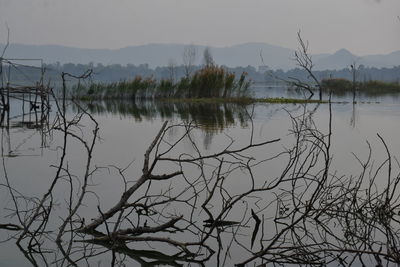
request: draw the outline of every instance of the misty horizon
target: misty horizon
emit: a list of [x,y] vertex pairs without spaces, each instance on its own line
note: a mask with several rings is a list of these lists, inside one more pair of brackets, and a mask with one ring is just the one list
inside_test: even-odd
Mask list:
[[[261,42],[253,41],[255,42],[250,41],[239,43],[235,43],[233,44],[220,46],[216,45],[209,45],[193,43],[161,42],[157,43],[153,42],[149,43],[127,45],[119,47],[114,48],[100,47],[85,47],[75,46],[53,43],[40,44],[30,43],[21,43],[9,41],[9,46],[15,45],[34,46],[56,46],[61,47],[82,49],[95,50],[108,50],[113,51],[120,50],[133,47],[156,46],[164,45],[167,46],[188,46],[192,45],[197,47],[204,48],[208,47],[211,48],[229,48],[247,45],[267,45],[287,49],[293,50],[297,50],[298,47],[294,46],[292,47],[286,46],[282,46],[275,44],[267,42]],[[312,55],[316,55],[333,54],[338,52],[344,50],[349,52],[355,56],[359,56],[382,55],[386,55],[394,53],[400,51],[400,49],[393,50],[386,53],[377,53],[359,54],[354,52],[350,49],[345,47],[340,47],[332,52],[327,51],[323,51],[318,53],[314,53],[310,51]],[[0,42],[0,50],[4,47],[6,43],[4,42]]]
[[400,22],[399,18],[400,0],[357,0],[351,1],[343,0],[329,1],[309,0],[304,2],[295,0],[262,2],[254,0],[244,2],[240,1],[222,0],[217,2],[207,0],[199,2],[170,0],[134,1],[116,1],[110,2],[102,0],[70,1],[52,0],[22,0],[16,1],[0,0],[0,43],[5,43],[7,35],[7,25],[11,32],[10,41],[14,43],[39,45],[50,44],[72,47],[98,49],[118,49],[126,47],[150,44],[195,44],[216,47],[224,47],[251,42],[260,43],[268,43],[292,49],[297,47],[297,31],[301,29],[303,38],[310,42],[310,52],[314,54],[333,53],[342,48],[346,49],[357,55],[387,54],[400,49]]
[[[54,63],[58,62],[63,63],[86,64],[91,62],[95,64],[100,63],[104,65],[117,64],[125,65],[130,64],[140,65],[141,64],[148,64],[150,68],[154,68],[158,66],[166,66],[172,63],[176,65],[182,64],[182,57],[184,49],[188,46],[184,44],[163,44],[161,43],[126,47],[117,49],[99,49],[81,48],[59,45],[31,45],[11,43],[8,47],[4,57],[8,58],[38,58],[43,59],[44,63]],[[287,70],[297,67],[293,59],[295,50],[288,48],[259,42],[241,44],[224,47],[218,47],[208,46],[214,58],[216,64],[231,67],[246,66],[250,65],[256,67],[266,65],[272,69],[280,69]],[[377,67],[377,68],[398,66],[400,61],[400,50],[387,54],[369,55],[361,56],[354,54],[345,48],[341,48],[333,53],[329,53],[317,54],[310,51],[317,70],[347,68],[354,62],[370,67]],[[202,53],[207,46],[192,45],[196,48],[196,55],[194,64],[198,65],[202,65]],[[0,43],[0,50],[5,46]]]

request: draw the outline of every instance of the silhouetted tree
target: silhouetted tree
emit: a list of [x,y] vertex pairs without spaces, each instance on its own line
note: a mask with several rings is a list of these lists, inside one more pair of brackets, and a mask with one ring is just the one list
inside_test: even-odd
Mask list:
[[215,64],[214,61],[211,51],[209,47],[206,47],[203,53],[203,62],[205,66],[210,67],[208,66],[213,66]]
[[183,57],[183,63],[185,70],[185,76],[188,78],[191,74],[192,73],[196,57],[196,47],[193,45],[189,45],[184,48]]

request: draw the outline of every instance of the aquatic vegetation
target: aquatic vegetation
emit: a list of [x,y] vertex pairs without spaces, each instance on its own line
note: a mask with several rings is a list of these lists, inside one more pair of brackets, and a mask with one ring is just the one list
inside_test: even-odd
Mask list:
[[379,95],[379,94],[383,94],[400,93],[400,84],[396,82],[369,81],[361,82],[357,82],[353,83],[352,81],[345,79],[325,79],[321,81],[322,88],[326,91],[331,90],[335,94],[341,94],[351,92],[355,89],[359,93]]
[[87,86],[79,84],[74,87],[71,92],[72,98],[84,100],[109,99],[143,99],[166,98],[219,98],[242,97],[248,96],[251,80],[247,79],[247,73],[243,72],[237,80],[235,74],[230,72],[219,66],[211,65],[198,70],[191,76],[183,78],[175,83],[170,79],[165,79],[158,81],[152,78],[142,78],[140,75],[129,81],[122,81],[114,83],[93,83]]
[[222,97],[222,98],[233,97],[233,96],[238,97],[246,96],[251,82],[250,80],[246,80],[246,73],[242,73],[238,81],[235,81],[235,74],[227,71],[224,68],[212,65],[204,68],[196,72],[188,81],[183,78],[183,82],[186,87],[188,93],[187,97],[194,98],[199,98]]
[[322,88],[325,90],[332,90],[332,92],[343,91],[351,91],[353,88],[353,83],[349,80],[340,78],[336,78],[334,79],[325,79],[321,81]]
[[79,84],[73,87],[71,92],[72,98],[77,98],[82,100],[103,99],[135,99],[138,97],[144,97],[155,89],[157,85],[157,83],[154,79],[150,78],[143,78],[140,76],[136,76],[133,80],[129,81],[122,81],[114,83],[92,83],[87,86]]
[[359,90],[364,92],[377,93],[377,94],[382,93],[382,94],[389,93],[399,93],[400,91],[400,84],[395,82],[391,82],[373,81],[367,81],[369,82],[361,83],[359,85]]

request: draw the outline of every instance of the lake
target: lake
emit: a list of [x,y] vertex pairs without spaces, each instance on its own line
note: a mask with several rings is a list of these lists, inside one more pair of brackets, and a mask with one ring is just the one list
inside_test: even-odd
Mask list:
[[[399,167],[396,159],[400,150],[400,104],[397,96],[358,96],[354,105],[350,95],[333,96],[333,104],[259,104],[243,106],[230,103],[222,104],[112,101],[75,104],[68,102],[66,108],[66,125],[58,115],[55,102],[45,120],[33,113],[20,116],[21,107],[18,101],[13,102],[9,126],[1,128],[2,159],[0,197],[1,203],[0,224],[26,225],[33,216],[38,217],[30,224],[19,249],[15,242],[23,230],[0,230],[0,266],[33,266],[91,265],[106,266],[110,265],[145,266],[167,265],[176,266],[230,266],[248,261],[249,266],[271,261],[287,264],[294,261],[334,265],[343,260],[345,264],[361,265],[361,257],[366,262],[376,264],[376,256],[384,260],[384,252],[396,256],[398,243]],[[132,194],[127,202],[108,218],[108,213],[126,191],[143,177],[145,152],[154,140],[158,141],[149,156],[151,176]],[[254,86],[253,91],[256,97],[301,97],[303,93],[278,87]],[[96,229],[102,233],[76,231],[93,222],[95,218],[105,219]],[[61,249],[55,242],[60,227],[78,203],[78,208],[73,213],[62,234]],[[43,196],[49,189],[57,175],[57,182],[41,208],[37,209]],[[63,151],[64,127],[68,124],[70,134]],[[86,148],[90,150],[96,126],[98,122],[98,130],[90,157]],[[166,120],[168,124],[160,139],[155,139]],[[180,172],[170,179],[161,175]],[[380,246],[391,243],[390,252]],[[368,251],[359,258],[357,251]],[[343,255],[336,251],[345,247]],[[81,107],[89,113],[82,115]]]

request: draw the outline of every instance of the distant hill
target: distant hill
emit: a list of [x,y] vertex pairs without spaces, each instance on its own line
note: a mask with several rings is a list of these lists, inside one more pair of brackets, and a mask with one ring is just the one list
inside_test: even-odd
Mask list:
[[[134,46],[118,49],[89,49],[69,47],[57,45],[36,45],[10,44],[6,52],[5,57],[12,58],[42,58],[45,63],[65,63],[86,64],[90,62],[99,63],[106,65],[113,64],[133,64],[137,65],[142,64],[147,64],[152,68],[159,66],[165,66],[172,61],[178,65],[182,64],[182,56],[185,45],[181,44],[150,44],[138,46]],[[265,64],[272,69],[280,69],[287,70],[296,67],[295,63],[293,60],[294,50],[264,43],[248,43],[244,44],[236,45],[225,47],[210,47],[216,64],[232,67],[241,66],[252,66],[257,67],[262,65],[261,52]],[[342,49],[333,54],[323,54],[313,55],[316,70],[333,69],[339,69],[346,68],[355,61],[358,65],[361,64],[372,67],[391,67],[400,65],[400,50],[386,55],[371,55],[359,57],[344,49]],[[196,46],[197,50],[197,60],[195,64],[202,64],[202,56],[205,46]],[[0,50],[5,46],[0,44]]]
[[333,69],[344,68],[348,66],[349,66],[355,62],[359,64],[360,57],[358,57],[352,54],[352,53],[345,49],[341,49],[334,53],[335,54],[328,55],[321,57],[314,62],[317,69],[323,70],[328,69]]
[[360,64],[362,64],[370,66],[377,66],[386,67],[399,66],[400,64],[400,51],[396,51],[386,55],[371,55],[362,57],[360,61]]

